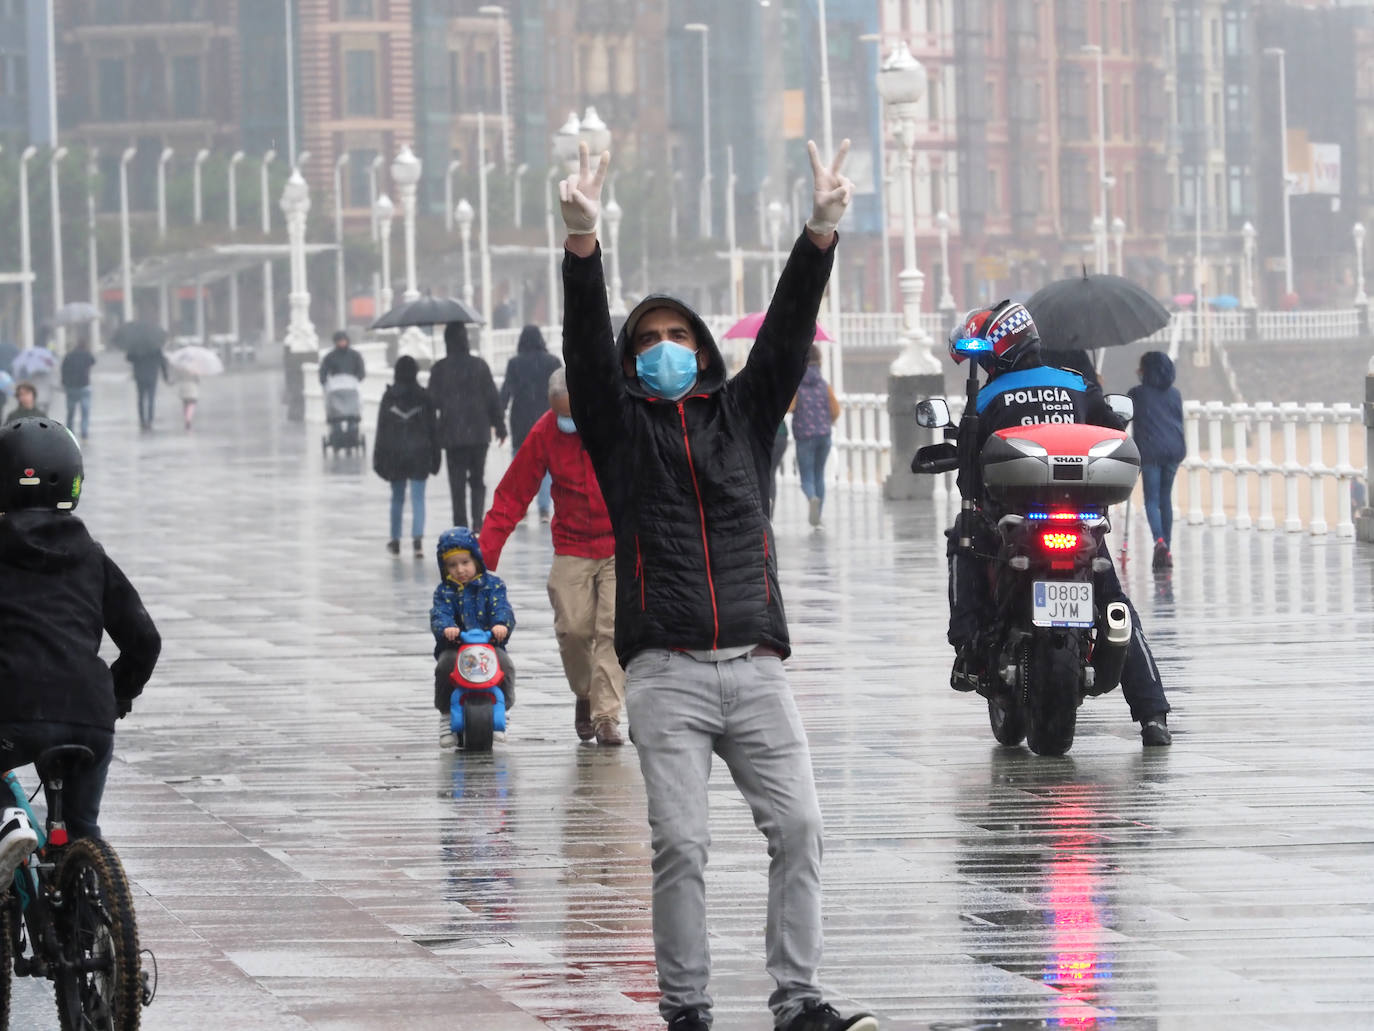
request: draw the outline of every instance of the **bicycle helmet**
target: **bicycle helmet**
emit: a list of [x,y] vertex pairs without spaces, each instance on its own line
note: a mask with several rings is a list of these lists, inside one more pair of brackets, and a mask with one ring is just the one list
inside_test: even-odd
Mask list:
[[[1039,353],[1040,339],[1033,318],[1023,304],[1004,299],[992,307],[970,310],[952,330],[949,337],[949,350],[954,362],[959,363],[972,356],[985,370],[1010,371],[1027,355]],[[968,346],[968,341],[982,341],[987,348],[980,351]]]
[[0,511],[11,512],[23,509],[51,509],[69,511],[78,505],[83,481],[83,462],[80,447],[67,427],[48,417],[26,417],[0,427]]

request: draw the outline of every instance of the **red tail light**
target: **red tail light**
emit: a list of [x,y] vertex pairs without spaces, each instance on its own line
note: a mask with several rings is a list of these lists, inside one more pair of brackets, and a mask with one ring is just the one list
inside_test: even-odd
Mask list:
[[1081,537],[1078,532],[1054,531],[1045,531],[1040,534],[1041,545],[1046,550],[1056,552],[1064,552],[1076,550],[1080,544]]

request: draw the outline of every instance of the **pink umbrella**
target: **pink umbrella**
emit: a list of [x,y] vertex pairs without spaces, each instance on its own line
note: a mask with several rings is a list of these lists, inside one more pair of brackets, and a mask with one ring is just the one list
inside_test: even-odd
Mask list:
[[[736,323],[724,334],[723,339],[756,339],[766,313],[762,312],[756,312],[745,316]],[[814,339],[817,342],[831,342],[832,338],[828,336],[820,325],[816,323]]]
[[1179,307],[1188,307],[1193,305],[1196,300],[1196,295],[1189,293],[1181,293],[1176,295],[1172,299],[1172,303]]

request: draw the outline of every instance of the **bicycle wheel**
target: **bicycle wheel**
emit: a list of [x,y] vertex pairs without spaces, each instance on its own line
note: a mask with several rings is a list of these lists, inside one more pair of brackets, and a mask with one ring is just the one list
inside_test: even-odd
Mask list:
[[64,958],[71,964],[58,971],[56,991],[61,1031],[137,1031],[141,1016],[140,958],[135,914],[127,878],[113,848],[101,838],[82,838],[67,847],[57,872],[57,883],[64,901],[55,916]]

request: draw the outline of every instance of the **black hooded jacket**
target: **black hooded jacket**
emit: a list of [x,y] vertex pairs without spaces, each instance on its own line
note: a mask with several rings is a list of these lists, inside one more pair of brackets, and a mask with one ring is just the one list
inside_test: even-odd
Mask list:
[[1172,360],[1164,352],[1152,351],[1143,354],[1140,360],[1142,383],[1128,391],[1134,406],[1132,432],[1144,465],[1159,465],[1180,463],[1186,455],[1182,399],[1179,390],[1174,386],[1175,370]]
[[617,591],[615,645],[622,665],[646,648],[712,649],[764,644],[790,654],[788,631],[779,588],[772,529],[767,515],[772,451],[779,427],[807,366],[817,312],[833,261],[834,247],[822,252],[805,235],[795,244],[744,370],[727,382],[724,362],[712,335],[699,317],[691,316],[692,329],[709,362],[688,396],[675,403],[650,396],[627,363],[628,343],[623,328],[613,343],[600,251],[585,259],[566,252],[563,267],[565,290],[564,351],[573,415],[596,472],[616,536]]
[[503,411],[490,369],[484,359],[469,353],[466,331],[461,324],[450,324],[445,331],[446,357],[435,363],[430,373],[428,390],[438,412],[439,442],[445,448],[489,444],[493,428],[502,439],[506,434]]
[[379,407],[373,454],[374,471],[386,481],[421,480],[439,471],[441,458],[434,406],[429,394],[417,381],[418,367],[415,359],[409,356],[400,356],[395,365],[395,381],[386,388]]
[[[139,695],[152,673],[160,653],[161,639],[135,588],[73,514],[43,510],[19,510],[0,519],[0,723],[50,721],[112,729],[117,715],[117,700],[127,703]],[[103,632],[107,632],[121,654],[109,668],[98,655]]]
[[537,419],[550,408],[547,391],[549,376],[562,365],[557,357],[548,353],[542,334],[536,326],[528,325],[522,329],[517,346],[517,354],[508,361],[500,394],[501,409],[510,406],[510,430],[515,446],[519,447]]

